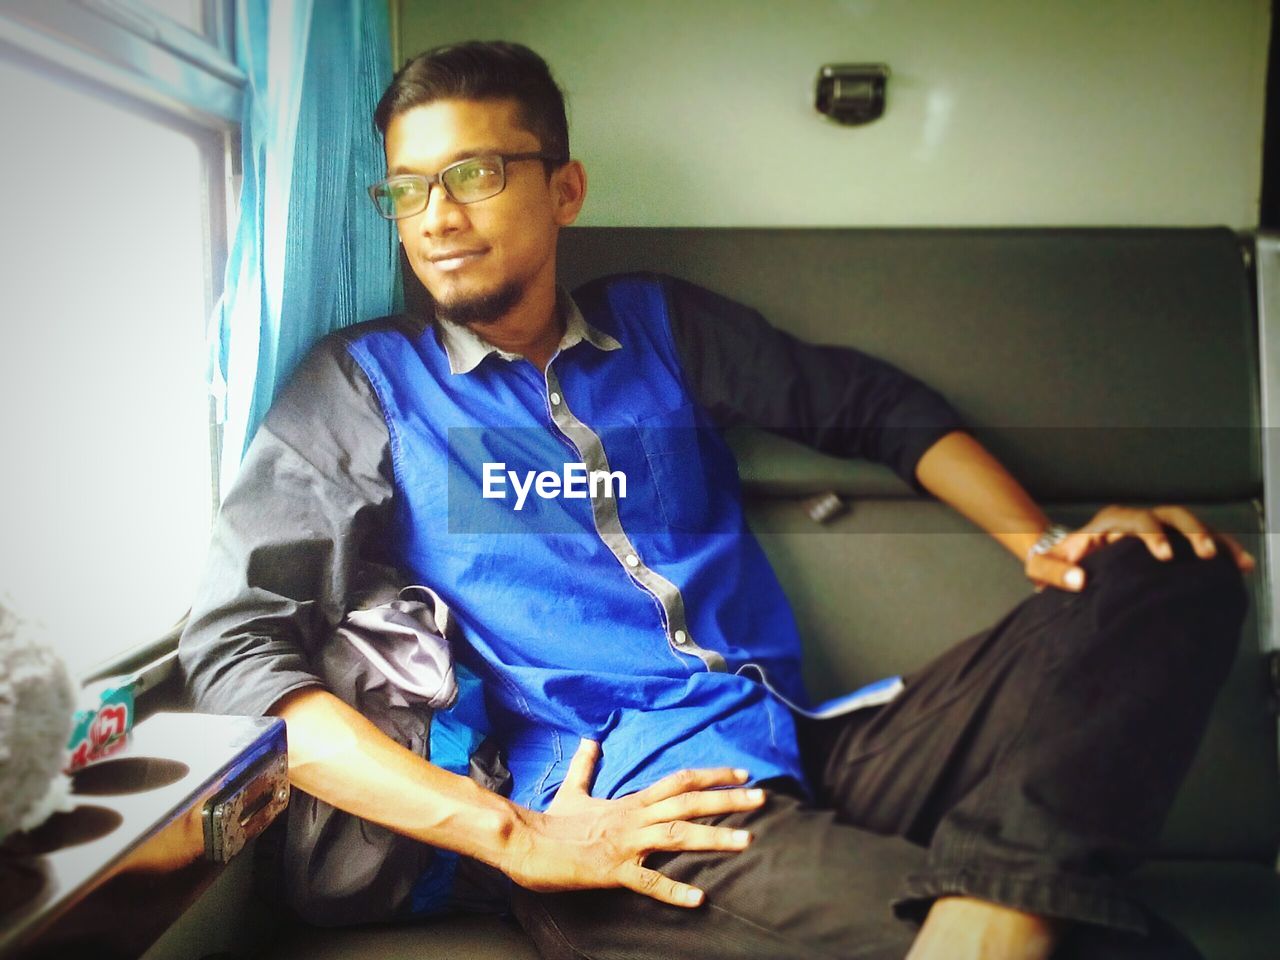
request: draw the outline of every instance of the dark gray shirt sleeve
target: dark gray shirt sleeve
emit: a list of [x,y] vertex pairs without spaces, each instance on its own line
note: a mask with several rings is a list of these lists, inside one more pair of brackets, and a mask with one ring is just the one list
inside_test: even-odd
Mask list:
[[394,489],[387,427],[372,387],[345,347],[341,332],[325,337],[307,355],[276,400],[256,434],[214,524],[203,578],[179,643],[179,659],[194,708],[205,712],[261,715],[290,690],[321,683],[311,667],[312,655],[342,618],[362,576],[380,565],[363,548],[382,539],[370,536],[385,524]]
[[849,347],[810,344],[770,325],[757,311],[686,281],[663,277],[673,334],[691,392],[722,428],[748,424],[773,431],[832,455],[864,458],[887,465],[918,492],[928,494],[916,479],[915,470],[922,455],[945,434],[964,427],[960,416],[939,393],[889,363]]

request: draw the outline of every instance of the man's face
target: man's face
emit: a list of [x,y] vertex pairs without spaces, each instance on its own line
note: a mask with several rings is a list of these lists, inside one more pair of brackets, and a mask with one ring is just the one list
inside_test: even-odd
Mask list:
[[[506,187],[499,195],[469,204],[455,203],[439,184],[433,185],[428,205],[421,213],[397,221],[400,238],[413,270],[435,301],[438,314],[457,321],[482,323],[496,320],[522,300],[530,289],[555,284],[555,245],[559,227],[573,222],[582,203],[582,189],[574,185],[582,170],[576,162],[556,170],[548,181],[542,161],[524,160],[506,165]],[[514,154],[542,150],[537,136],[518,125],[518,105],[512,100],[477,101],[449,99],[415,107],[395,117],[387,127],[385,142],[388,174],[415,173],[430,175],[459,160],[482,154]]]

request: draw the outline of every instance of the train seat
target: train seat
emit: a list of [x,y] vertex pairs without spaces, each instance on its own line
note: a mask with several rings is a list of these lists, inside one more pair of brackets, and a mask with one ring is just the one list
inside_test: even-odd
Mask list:
[[[811,341],[853,345],[895,363],[942,391],[1057,521],[1081,524],[1105,503],[1184,503],[1243,543],[1261,562],[1249,581],[1251,607],[1239,656],[1214,711],[1209,731],[1163,833],[1158,856],[1133,877],[1134,890],[1186,931],[1210,960],[1271,959],[1280,941],[1280,883],[1274,865],[1280,842],[1280,786],[1268,634],[1271,571],[1264,550],[1265,463],[1259,334],[1251,261],[1255,243],[1226,229],[759,229],[583,227],[561,236],[561,275],[570,286],[606,273],[641,270],[676,274],[756,307],[773,323]],[[830,696],[881,676],[908,671],[952,643],[993,623],[1032,590],[1015,559],[941,503],[919,497],[885,467],[824,457],[770,433],[731,431],[753,525],[783,582],[805,636],[808,682],[814,697]],[[270,954],[275,958],[535,957],[519,928],[505,920],[466,917],[409,926],[338,931],[291,928]],[[805,502],[833,491],[849,508],[822,525],[809,518]]]

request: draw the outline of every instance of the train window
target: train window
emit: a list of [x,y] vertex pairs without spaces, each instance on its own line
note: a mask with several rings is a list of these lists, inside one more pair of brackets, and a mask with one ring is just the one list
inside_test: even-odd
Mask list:
[[[0,244],[0,287],[4,292],[4,343],[0,351],[0,430],[5,466],[0,511],[0,601],[27,619],[43,622],[73,674],[82,678],[160,645],[182,618],[198,580],[217,497],[216,445],[206,373],[206,326],[221,289],[229,230],[227,160],[236,153],[237,69],[209,42],[198,65],[163,40],[141,48],[138,34],[101,15],[126,8],[159,14],[195,44],[218,24],[205,14],[229,8],[191,0],[96,0],[81,9],[22,5],[5,31],[23,42],[0,47],[0,124],[6,132],[6,177],[0,180],[0,208],[7,226]],[[100,49],[83,43],[88,35],[103,37]]]
[[105,657],[165,633],[184,613],[206,547],[211,498],[208,394],[204,383],[205,225],[202,152],[191,136],[19,67],[0,62],[0,120],[11,146],[0,191],[7,214],[2,268],[8,318],[6,348],[0,352],[0,430],[6,449],[2,583],[17,610],[46,621],[73,671],[83,673]]

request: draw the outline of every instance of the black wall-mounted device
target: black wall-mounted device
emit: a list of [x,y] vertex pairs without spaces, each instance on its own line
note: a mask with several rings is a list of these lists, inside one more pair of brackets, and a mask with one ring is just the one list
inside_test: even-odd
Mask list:
[[884,113],[885,95],[889,70],[885,64],[826,64],[821,67],[817,80],[815,106],[818,111],[838,122],[846,125],[865,124],[878,118]]

